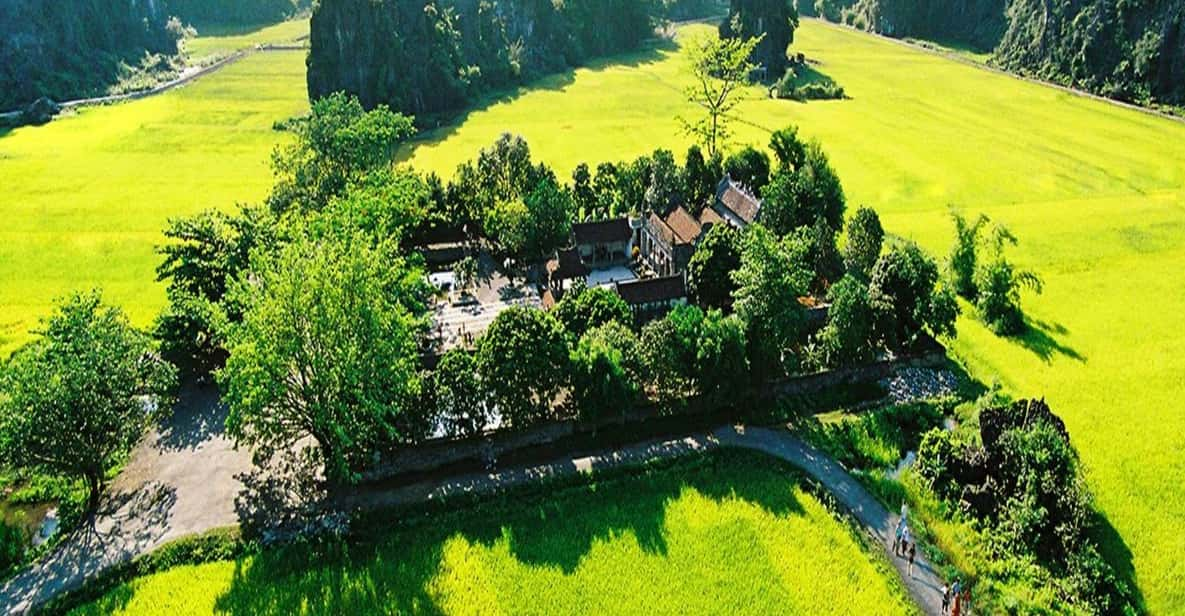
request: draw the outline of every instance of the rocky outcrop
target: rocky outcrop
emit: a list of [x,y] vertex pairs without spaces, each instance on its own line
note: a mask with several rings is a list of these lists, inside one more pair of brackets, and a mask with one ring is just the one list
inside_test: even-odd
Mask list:
[[1005,68],[1098,93],[1110,97],[1139,103],[1160,102],[1185,106],[1185,3],[1178,0],[1010,0],[1007,10],[1008,27],[995,53],[996,61]]
[[0,4],[0,110],[17,109],[43,97],[55,100],[64,100],[103,93],[129,65],[139,65],[147,54],[176,54],[180,30],[168,26],[168,17],[160,0],[3,0]]
[[576,66],[593,57],[637,48],[651,33],[663,4],[638,0],[452,0],[320,0],[313,11],[308,66],[308,91],[312,100],[341,90],[357,96],[367,108],[383,103],[402,112],[420,115],[456,110],[483,92],[521,83],[536,76]]

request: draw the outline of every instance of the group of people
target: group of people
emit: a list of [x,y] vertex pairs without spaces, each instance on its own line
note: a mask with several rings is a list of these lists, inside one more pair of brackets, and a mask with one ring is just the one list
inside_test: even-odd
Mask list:
[[[968,616],[970,612],[970,590],[968,586],[963,584],[960,578],[956,577],[952,584],[944,584],[942,588],[942,614],[952,616]],[[909,577],[913,577],[914,563],[917,551],[917,544],[911,533],[908,523],[908,506],[903,504],[895,532],[893,548],[895,555],[907,559]]]
[[953,616],[968,616],[970,613],[970,590],[968,586],[962,584],[960,578],[956,576],[952,584],[948,585],[944,583],[942,590],[942,614]]
[[893,549],[896,556],[908,559],[908,570],[910,577],[913,577],[913,568],[917,550],[917,546],[911,535],[907,520],[908,516],[908,505],[902,504],[901,514],[896,529]]

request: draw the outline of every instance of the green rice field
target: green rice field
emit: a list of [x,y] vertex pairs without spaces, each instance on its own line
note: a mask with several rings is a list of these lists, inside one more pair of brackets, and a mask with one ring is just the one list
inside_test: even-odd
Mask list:
[[216,55],[222,55],[259,44],[274,43],[291,43],[309,34],[309,20],[305,18],[291,20],[256,28],[208,26],[201,25],[197,26],[198,36],[184,41],[184,51],[193,59]]
[[[1001,339],[965,316],[951,348],[981,380],[1001,382],[1019,396],[1044,396],[1068,424],[1100,507],[1115,531],[1104,538],[1109,558],[1136,581],[1147,607],[1154,613],[1181,613],[1185,604],[1185,494],[1178,488],[1185,479],[1185,357],[1185,124],[1033,84],[883,39],[805,19],[793,47],[820,63],[815,68],[842,84],[850,99],[804,103],[770,100],[756,88],[738,111],[737,143],[765,143],[769,130],[791,123],[824,142],[853,205],[875,206],[892,234],[913,239],[940,256],[952,241],[947,207],[986,213],[1009,226],[1022,242],[1013,257],[1045,278],[1045,294],[1024,298],[1034,329],[1022,339]],[[164,302],[160,286],[152,283],[153,246],[167,217],[262,197],[268,185],[267,152],[280,139],[270,123],[304,110],[303,53],[291,52],[255,56],[181,91],[135,103],[94,110],[41,127],[20,129],[0,138],[0,327],[0,348],[10,352],[55,296],[75,287],[100,285],[144,325]],[[695,112],[682,98],[686,65],[674,44],[553,77],[477,107],[452,124],[432,131],[402,154],[414,166],[446,175],[505,130],[525,135],[536,155],[566,175],[580,161],[624,160],[663,146],[681,152],[690,144],[675,118]],[[686,27],[679,37],[705,35],[707,27]]]
[[913,611],[883,555],[869,553],[861,538],[800,486],[793,468],[754,452],[724,451],[633,476],[560,490],[539,498],[518,496],[430,517],[432,521],[385,533],[352,549],[287,548],[235,561],[173,568],[114,589],[100,601],[76,610],[74,614],[361,614],[394,613],[497,614],[907,614]]

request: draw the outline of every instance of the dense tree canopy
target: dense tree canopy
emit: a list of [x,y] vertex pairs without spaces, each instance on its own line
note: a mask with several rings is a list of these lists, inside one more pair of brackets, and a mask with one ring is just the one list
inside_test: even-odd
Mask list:
[[458,438],[470,437],[480,435],[489,424],[491,419],[485,391],[478,375],[476,359],[464,348],[454,348],[443,355],[432,375],[437,417],[447,435]]
[[760,225],[752,225],[747,231],[741,245],[741,266],[733,274],[733,280],[737,287],[734,293],[734,309],[745,324],[750,351],[749,356],[754,376],[759,382],[795,370],[798,361],[793,352],[796,346],[803,341],[805,322],[804,306],[798,300],[808,293],[813,274],[809,262],[809,243],[800,238],[778,239],[771,231]]
[[335,236],[317,237],[306,231],[275,253],[256,252],[249,274],[240,278],[232,292],[243,307],[242,322],[232,325],[227,335],[229,358],[217,377],[229,410],[226,429],[236,441],[253,447],[257,460],[266,460],[272,453],[292,448],[304,437],[314,438],[328,477],[336,481],[349,481],[381,446],[422,436],[400,433],[399,421],[418,392],[417,333],[422,329],[427,289],[420,270],[407,264],[390,242],[377,242],[359,231],[348,228]]
[[769,79],[777,79],[787,68],[787,52],[794,39],[794,33],[799,24],[799,17],[793,0],[731,0],[729,18],[720,27],[720,36],[747,38],[762,37],[760,42],[753,51],[752,58],[755,63],[765,67]]
[[746,146],[729,155],[724,161],[724,172],[756,194],[760,192],[769,181],[770,173],[770,161],[768,155],[763,151],[751,146]]
[[693,301],[698,305],[706,309],[714,308],[725,310],[731,310],[736,285],[732,278],[732,272],[739,268],[741,263],[740,257],[742,237],[740,231],[730,225],[720,224],[713,226],[697,244],[687,267],[687,280],[688,290]]
[[559,401],[562,392],[569,382],[569,347],[561,324],[550,314],[538,309],[525,307],[511,307],[498,315],[479,341],[477,347],[477,367],[490,398],[500,413],[504,424],[513,429],[522,429],[553,416],[554,407]]
[[106,472],[135,445],[149,425],[171,411],[177,371],[156,357],[149,337],[131,327],[121,310],[104,305],[98,292],[71,295],[55,309],[34,341],[16,352],[0,372],[0,456],[9,467],[86,480],[91,508],[97,505]]
[[913,242],[905,242],[894,246],[879,258],[872,271],[869,294],[875,316],[876,330],[880,342],[893,349],[906,348],[915,342],[924,329],[935,335],[953,335],[958,306],[952,292],[939,284],[938,266]]
[[564,294],[561,300],[554,308],[553,313],[568,332],[577,340],[588,331],[611,322],[615,322],[628,326],[633,320],[630,308],[616,292],[606,287],[586,287],[583,281],[579,281]]
[[620,335],[620,330],[595,328],[581,337],[571,353],[572,402],[580,419],[593,420],[621,417],[637,402],[640,390],[636,372],[631,371],[628,365],[631,360],[626,354],[636,351],[636,343],[626,336]]
[[805,147],[802,164],[792,170],[783,169],[774,175],[770,182],[761,192],[763,203],[760,215],[762,223],[779,235],[784,235],[797,228],[812,226],[818,218],[822,218],[835,231],[842,229],[846,201],[840,181],[822,148],[817,142],[810,142]]
[[867,286],[863,281],[847,274],[829,289],[827,298],[830,304],[827,323],[817,335],[824,365],[835,367],[857,363],[871,358],[873,349],[873,314]]
[[272,162],[276,182],[268,201],[274,211],[281,212],[294,208],[303,211],[317,211],[325,207],[333,197],[342,195],[350,182],[357,181],[368,173],[385,169],[390,166],[400,144],[414,133],[411,119],[381,106],[372,111],[366,112],[356,98],[337,93],[313,102],[309,117],[294,123],[295,141],[274,151]]
[[882,250],[884,237],[884,231],[877,213],[872,208],[860,207],[847,224],[846,239],[843,249],[843,258],[846,271],[863,279],[867,280]]

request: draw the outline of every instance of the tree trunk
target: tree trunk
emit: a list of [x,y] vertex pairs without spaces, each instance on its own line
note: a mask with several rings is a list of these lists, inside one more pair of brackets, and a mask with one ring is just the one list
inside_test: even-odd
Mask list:
[[88,473],[86,477],[86,481],[88,485],[89,493],[87,510],[93,514],[97,511],[103,487],[102,476],[102,472],[98,473]]

